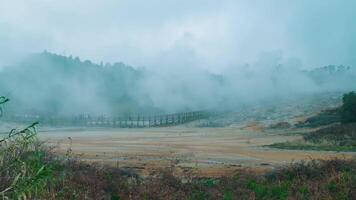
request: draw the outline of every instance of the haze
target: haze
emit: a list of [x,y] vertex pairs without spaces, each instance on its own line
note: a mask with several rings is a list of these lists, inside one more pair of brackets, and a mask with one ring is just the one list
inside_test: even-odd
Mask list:
[[298,60],[299,67],[306,68],[316,67],[332,64],[354,65],[356,61],[355,55],[356,51],[356,29],[354,25],[356,2],[352,0],[297,0],[291,1],[273,0],[245,1],[227,0],[223,1],[203,0],[190,1],[186,0],[152,0],[148,1],[130,0],[110,0],[98,1],[76,0],[72,1],[36,0],[0,0],[0,59],[3,64],[17,60],[20,56],[45,50],[66,55],[73,55],[99,62],[111,62],[122,61],[135,66],[172,68],[176,65],[200,68],[219,73],[238,64],[255,63],[261,53],[272,52],[279,55],[285,60]]
[[[51,110],[75,114],[84,112],[107,113],[117,106],[126,108],[128,104],[136,108],[129,111],[139,112],[140,108],[156,108],[167,112],[213,108],[235,108],[242,104],[323,91],[343,91],[355,88],[353,82],[356,72],[353,67],[356,63],[356,27],[353,22],[356,17],[356,2],[352,0],[301,0],[287,1],[277,0],[243,1],[229,0],[223,1],[201,0],[190,1],[184,0],[153,0],[149,1],[127,0],[90,1],[84,0],[60,1],[44,0],[0,0],[0,70],[0,92],[15,100],[14,105],[30,110],[34,107],[50,110],[50,106],[56,105],[56,109]],[[117,64],[124,69],[111,80],[110,68],[91,74],[79,66],[90,64],[73,59],[78,56],[82,61],[89,60],[99,65],[93,67],[99,68],[108,63],[122,62],[127,65]],[[342,66],[342,73],[330,76],[326,73],[312,73],[311,70],[328,65]],[[25,60],[30,55],[45,51],[68,57],[64,59],[46,53],[38,58]],[[55,100],[59,90],[67,95],[67,99]],[[136,72],[125,69],[126,65],[134,68]],[[70,68],[66,72],[60,71],[64,67]],[[99,101],[102,106],[99,110],[97,105]]]

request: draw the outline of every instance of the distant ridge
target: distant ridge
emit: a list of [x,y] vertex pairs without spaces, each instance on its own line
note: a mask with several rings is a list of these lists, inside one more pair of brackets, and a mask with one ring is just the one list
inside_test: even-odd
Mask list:
[[197,110],[219,109],[224,110],[234,109],[240,105],[249,104],[256,102],[275,101],[286,96],[302,94],[306,92],[345,91],[356,90],[356,70],[352,67],[331,65],[304,71],[292,70],[281,65],[276,66],[268,71],[262,71],[258,68],[238,68],[234,71],[219,75],[208,73],[204,71],[199,71],[192,74],[183,70],[176,74],[157,73],[141,68],[135,68],[122,62],[97,64],[89,60],[82,60],[77,57],[60,55],[45,51],[41,53],[33,54],[11,66],[5,67],[0,71],[0,95],[5,95],[12,100],[5,108],[15,114],[24,114],[46,116],[70,116],[84,114],[113,116],[136,113],[146,113],[150,114],[161,113],[187,112]]
[[104,65],[96,64],[88,60],[82,61],[77,57],[69,57],[51,53],[45,51],[38,54],[33,54],[15,65],[7,67],[0,72],[0,90],[1,94],[7,94],[14,101],[9,105],[10,109],[27,113],[39,114],[60,115],[79,113],[104,113],[127,112],[146,111],[155,110],[148,105],[139,105],[136,101],[133,92],[139,78],[142,74],[142,72],[122,63],[106,64]]

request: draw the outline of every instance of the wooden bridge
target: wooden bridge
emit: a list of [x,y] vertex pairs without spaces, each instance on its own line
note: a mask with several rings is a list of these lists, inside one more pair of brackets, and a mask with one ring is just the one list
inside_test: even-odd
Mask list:
[[130,128],[135,128],[158,127],[173,126],[190,122],[197,120],[208,118],[210,115],[210,113],[206,111],[195,111],[193,112],[184,112],[171,114],[151,115],[145,115],[141,114],[132,115],[134,114],[119,117],[115,117],[99,116],[94,117],[89,115],[85,115],[83,114],[78,116],[66,118],[62,117],[55,117],[26,116],[19,117],[21,116],[13,117],[12,121],[23,122],[27,123],[35,121],[39,121],[41,124],[53,126],[74,126],[97,127],[107,127]]
[[182,124],[193,121],[201,119],[208,117],[208,113],[201,111],[194,112],[188,112],[171,114],[161,115],[148,116],[140,115],[123,117],[111,118],[100,117],[95,119],[86,119],[82,120],[81,124],[88,126],[116,127],[127,128],[134,128],[151,127],[155,127],[172,126]]

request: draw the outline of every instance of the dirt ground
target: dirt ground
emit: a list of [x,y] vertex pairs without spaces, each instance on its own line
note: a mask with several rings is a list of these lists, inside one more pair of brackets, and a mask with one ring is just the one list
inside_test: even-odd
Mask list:
[[49,144],[56,146],[57,152],[64,153],[70,148],[74,155],[83,160],[90,162],[95,162],[101,164],[107,164],[119,167],[132,169],[144,176],[153,174],[155,171],[167,168],[171,168],[178,174],[192,173],[198,176],[213,177],[233,174],[237,169],[248,168],[258,171],[263,171],[285,165],[295,161],[306,160],[311,158],[320,159],[325,159],[337,157],[350,158],[356,155],[355,153],[321,152],[323,151],[299,151],[271,149],[263,146],[271,143],[300,140],[301,136],[289,133],[297,130],[268,130],[261,128],[256,128],[249,126],[240,128],[190,128],[184,127],[162,128],[138,129],[80,129],[76,128],[70,129],[43,129],[39,134],[40,138]]

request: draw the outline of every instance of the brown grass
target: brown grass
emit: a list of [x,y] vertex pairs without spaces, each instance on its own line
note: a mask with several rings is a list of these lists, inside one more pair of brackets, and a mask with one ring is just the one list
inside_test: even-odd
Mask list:
[[67,173],[62,181],[57,183],[55,187],[51,188],[53,196],[48,196],[45,198],[54,199],[136,199],[183,199],[284,199],[356,199],[356,160],[345,160],[335,159],[327,161],[315,160],[307,162],[294,163],[287,167],[261,174],[256,174],[254,170],[241,170],[236,172],[234,176],[217,178],[197,178],[187,172],[184,176],[176,177],[170,169],[163,170],[154,175],[144,179],[139,178],[133,171],[128,171],[118,168],[106,167],[86,164],[78,161],[70,161],[60,164],[61,168],[58,173]]

